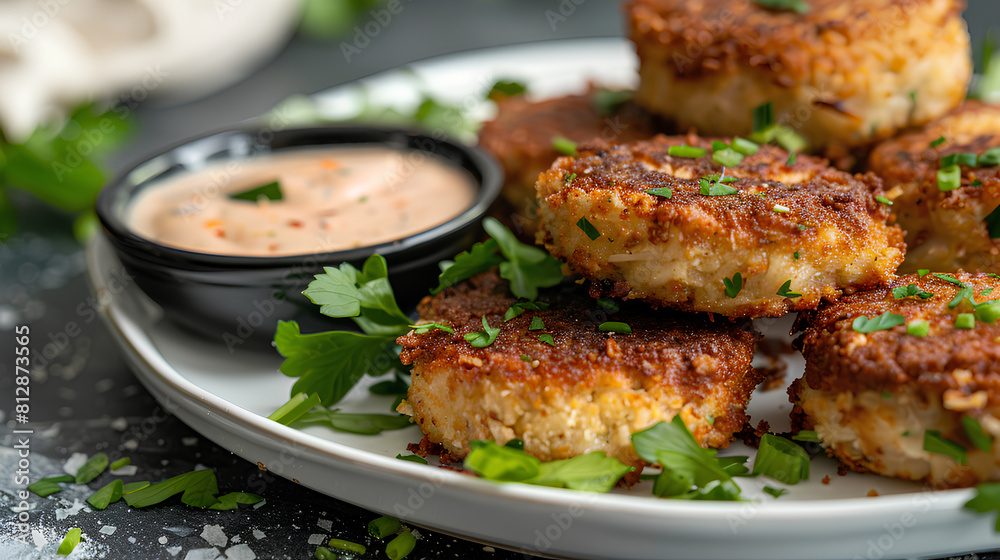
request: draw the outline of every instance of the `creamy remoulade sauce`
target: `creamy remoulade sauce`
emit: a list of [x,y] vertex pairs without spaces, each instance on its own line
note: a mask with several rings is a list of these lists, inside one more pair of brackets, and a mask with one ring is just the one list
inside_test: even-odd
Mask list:
[[[200,171],[166,179],[159,185],[151,185],[136,195],[128,210],[127,222],[136,234],[169,246],[200,252],[226,255],[279,256],[343,250],[401,239],[449,221],[472,206],[476,188],[474,179],[468,172],[425,152],[365,146],[290,151],[214,164]],[[261,195],[255,202],[230,198],[245,191],[277,181],[283,198],[275,201]]]

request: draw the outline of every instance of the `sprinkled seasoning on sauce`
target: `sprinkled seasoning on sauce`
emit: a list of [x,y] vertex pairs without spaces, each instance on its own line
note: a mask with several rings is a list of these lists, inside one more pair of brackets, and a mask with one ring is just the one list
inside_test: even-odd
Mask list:
[[[127,222],[136,234],[169,246],[200,252],[226,255],[279,256],[343,250],[397,240],[442,224],[473,206],[476,185],[470,173],[424,152],[375,147],[352,146],[317,150],[299,150],[216,164],[200,171],[166,179],[139,192],[129,207]],[[232,199],[234,195],[267,185],[277,181],[281,198],[261,195],[255,200]]]

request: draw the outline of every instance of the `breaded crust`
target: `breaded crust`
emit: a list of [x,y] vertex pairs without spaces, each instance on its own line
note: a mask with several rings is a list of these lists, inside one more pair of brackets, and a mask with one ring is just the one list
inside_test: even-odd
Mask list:
[[[967,298],[950,307],[961,287],[932,275],[900,277],[889,286],[851,295],[821,309],[800,314],[793,328],[804,332],[795,342],[807,361],[804,376],[789,388],[794,429],[814,429],[830,454],[855,470],[927,482],[944,487],[969,486],[985,480],[1000,480],[1000,447],[994,445],[987,451],[977,450],[962,426],[962,416],[973,417],[990,437],[1000,437],[1000,326],[977,320],[972,330],[955,327],[957,314],[976,312]],[[951,276],[971,288],[979,304],[1000,297],[1000,279],[983,274],[957,273]],[[969,465],[960,465],[945,455],[924,451],[924,433],[931,429],[965,448]],[[886,312],[902,316],[906,324],[865,334],[854,330],[853,323],[860,316],[874,318]],[[913,296],[895,300],[892,289],[911,285],[934,296],[928,299]],[[924,319],[930,326],[926,337],[908,335],[906,323]]]
[[[413,365],[412,384],[401,411],[411,414],[431,442],[439,443],[457,457],[467,454],[469,440],[492,439],[501,444],[515,438],[523,440],[525,450],[543,460],[557,460],[599,450],[632,465],[642,465],[631,444],[630,434],[679,414],[702,446],[725,447],[747,420],[744,410],[751,393],[762,377],[750,365],[757,335],[750,326],[702,315],[652,313],[638,306],[627,306],[611,315],[573,284],[544,291],[538,300],[551,306],[545,311],[529,311],[504,323],[504,314],[517,300],[509,294],[508,285],[493,269],[426,299],[419,306],[420,320],[451,324],[454,335],[437,329],[421,335],[411,333],[398,339],[403,363]],[[483,315],[491,327],[501,328],[495,342],[486,348],[473,348],[463,335],[481,330]],[[626,322],[634,334],[602,333],[597,327],[605,321]],[[529,329],[535,316],[544,321],[544,329]],[[540,334],[550,334],[555,346],[539,340]]]
[[[945,271],[961,269],[1000,273],[1000,241],[990,238],[984,219],[1000,205],[1000,167],[962,167],[961,188],[946,192],[939,191],[937,180],[940,158],[950,154],[965,152],[980,154],[988,149],[1000,146],[1000,106],[969,101],[921,130],[882,143],[871,153],[868,168],[883,178],[887,197],[894,202],[893,216],[905,232],[908,254],[901,268],[901,272],[913,272],[922,268]],[[931,147],[932,142],[943,137],[945,142]]]
[[[780,316],[790,311],[814,308],[824,299],[835,299],[842,293],[887,284],[904,255],[900,229],[884,225],[889,210],[874,198],[881,194],[880,181],[872,175],[854,176],[829,168],[824,160],[801,155],[789,166],[787,151],[765,145],[724,174],[740,179],[728,184],[739,192],[728,196],[701,195],[699,178],[723,173],[723,167],[712,161],[711,151],[698,158],[668,156],[669,147],[683,144],[711,149],[711,140],[690,135],[683,137],[661,137],[624,146],[594,145],[580,148],[579,158],[562,157],[537,181],[542,221],[538,238],[552,254],[566,261],[570,270],[594,281],[592,292],[648,301],[654,304],[689,311],[708,311],[732,317]],[[740,273],[744,286],[735,298],[727,296],[723,280]],[[601,235],[592,241],[577,224],[584,216]],[[785,298],[776,293],[790,279],[790,290],[802,296]],[[665,187],[672,189],[670,199],[646,191]]]
[[710,135],[748,134],[752,129],[751,112],[754,107],[773,101],[775,119],[805,135],[813,146],[833,148],[827,154],[837,158],[847,148],[890,137],[903,127],[929,122],[962,101],[972,72],[968,32],[961,14],[965,0],[808,0],[808,13],[770,9],[750,0],[631,0],[624,8],[630,37],[635,43],[640,60],[640,84],[636,100],[648,109]]
[[629,100],[611,108],[610,112],[602,111],[595,101],[600,89],[592,86],[586,94],[566,96],[538,101],[519,95],[498,99],[496,118],[484,123],[479,132],[479,145],[497,158],[503,167],[505,177],[502,195],[511,206],[512,216],[501,220],[512,225],[515,232],[534,234],[537,217],[537,204],[534,185],[538,175],[547,169],[560,154],[553,145],[553,138],[562,137],[578,143],[600,140],[611,143],[622,143],[651,137],[657,133],[666,131],[667,125]]

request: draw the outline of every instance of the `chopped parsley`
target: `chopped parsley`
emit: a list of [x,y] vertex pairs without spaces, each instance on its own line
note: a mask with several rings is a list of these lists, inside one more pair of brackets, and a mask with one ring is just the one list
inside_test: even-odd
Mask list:
[[[1000,483],[981,483],[976,488],[976,496],[965,503],[963,507],[980,513],[987,513],[1000,511]],[[1000,518],[998,518],[995,527],[995,531],[1000,532]]]
[[738,178],[725,176],[725,169],[722,174],[714,174],[700,179],[700,194],[708,196],[725,196],[739,193],[738,189],[728,186],[727,183],[732,183],[738,181]]
[[559,153],[567,156],[571,156],[575,157],[578,156],[577,147],[576,143],[562,136],[557,136],[552,139],[552,147]]
[[661,197],[668,199],[672,198],[672,190],[668,187],[658,187],[660,188],[647,189],[645,192],[648,194]]
[[801,480],[808,480],[810,472],[809,456],[803,448],[793,442],[768,432],[762,436],[752,472],[756,475],[760,474],[774,479],[780,482],[791,485],[797,484]]
[[793,257],[795,260],[799,260],[800,256],[800,251],[796,251],[793,253]]
[[228,194],[228,198],[235,200],[240,200],[252,202],[256,202],[262,197],[272,201],[283,200],[283,194],[278,181],[274,181],[267,184],[236,193],[232,193]]
[[942,437],[940,431],[934,430],[926,430],[924,434],[923,446],[923,450],[930,452],[947,456],[956,462],[961,465],[967,464],[966,449],[959,444],[949,439]]
[[725,287],[725,292],[728,297],[735,299],[742,290],[744,285],[742,276],[740,272],[736,272],[731,279],[727,278],[723,278],[723,282]]
[[595,109],[599,114],[607,116],[613,113],[623,105],[634,97],[634,92],[630,90],[614,90],[602,88],[594,92],[591,98],[592,103]]
[[500,332],[500,328],[493,328],[489,326],[485,314],[482,317],[483,330],[465,334],[464,339],[472,346],[478,348],[483,348],[492,345]]
[[799,297],[803,294],[791,291],[791,280],[787,280],[780,286],[776,293],[777,295],[788,298],[794,298]]
[[486,98],[495,101],[505,97],[523,94],[527,92],[527,87],[523,82],[513,81],[499,80],[495,82],[486,95]]
[[810,10],[810,5],[804,0],[755,0],[756,3],[761,6],[769,9],[794,11],[799,14],[807,14]]
[[800,441],[816,443],[820,442],[817,432],[813,430],[800,430],[798,433],[792,436],[792,439],[796,441]]
[[557,285],[563,280],[562,263],[540,248],[522,243],[516,237],[513,233],[494,218],[486,218],[483,222],[484,229],[498,244],[505,261],[499,264],[500,276],[510,282],[510,292],[517,297],[532,300],[537,297],[538,289]]
[[632,334],[633,332],[631,328],[628,324],[621,322],[605,322],[598,325],[598,330],[602,332],[612,332],[622,334]]
[[549,344],[549,345],[555,347],[554,340],[551,334],[541,334],[538,338],[539,341],[542,342]]
[[548,303],[540,302],[523,301],[512,304],[506,311],[504,317],[505,322],[509,321],[521,315],[525,310],[542,311],[546,310],[550,307]]
[[991,239],[995,239],[1000,238],[1000,206],[999,206],[993,210],[985,217],[983,221],[986,227],[988,234]]
[[668,155],[677,157],[690,158],[696,158],[704,156],[708,150],[696,147],[684,145],[678,146],[670,146],[668,149]]
[[934,297],[934,294],[920,289],[917,285],[911,284],[910,285],[897,287],[892,290],[892,292],[894,299],[901,299],[915,296],[925,300]]
[[787,166],[791,166],[795,164],[797,158],[796,153],[792,152],[793,153],[790,153],[785,165]]
[[590,240],[594,241],[602,235],[595,226],[585,217],[581,217],[576,224],[587,236]]
[[463,466],[486,479],[501,482],[513,482],[596,492],[609,492],[621,477],[635,469],[611,457],[607,457],[604,452],[598,451],[562,460],[543,462],[524,451],[512,447],[502,446],[492,441],[473,440],[469,442],[470,451],[464,460]]
[[530,324],[529,330],[545,330],[545,325],[543,320],[540,316],[536,315],[532,317]]
[[926,275],[930,273],[930,269],[918,269],[917,274],[918,272],[918,277],[921,278],[925,277]]
[[888,330],[905,323],[905,317],[901,315],[891,313],[889,310],[876,317],[872,318],[863,315],[858,317],[853,321],[852,326],[853,330],[857,332],[866,334],[883,330]]
[[61,542],[59,546],[56,554],[60,556],[66,556],[70,555],[82,539],[82,532],[80,528],[71,528]]
[[773,102],[768,102],[754,108],[752,112],[753,128],[753,133],[761,132],[774,124],[773,107]]
[[929,321],[921,319],[915,319],[907,323],[906,328],[908,334],[915,337],[927,337],[929,330]]
[[422,464],[428,464],[428,461],[424,458],[418,455],[413,454],[407,455],[397,454],[396,459],[401,460]]
[[432,322],[428,323],[422,323],[409,326],[414,329],[414,334],[420,335],[425,334],[433,330],[440,330],[454,335],[454,330],[451,326],[440,323]]
[[946,138],[942,136],[938,138],[929,143],[931,148],[935,148],[939,146],[945,142]]
[[786,489],[779,489],[769,486],[764,486],[763,491],[777,499],[789,491]]

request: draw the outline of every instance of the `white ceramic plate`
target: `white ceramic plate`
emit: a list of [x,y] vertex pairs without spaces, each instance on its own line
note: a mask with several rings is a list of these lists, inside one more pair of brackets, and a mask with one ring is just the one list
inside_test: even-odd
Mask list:
[[[773,559],[900,558],[942,556],[1000,548],[991,516],[978,516],[961,508],[973,494],[971,490],[932,491],[917,484],[853,473],[838,477],[834,462],[821,457],[813,460],[811,480],[793,486],[778,500],[762,492],[763,485],[783,486],[764,478],[740,478],[748,503],[658,500],[650,495],[649,483],[599,494],[514,484],[500,485],[442,469],[394,459],[421,436],[416,427],[375,436],[359,436],[318,429],[299,431],[268,421],[265,416],[286,401],[293,381],[276,371],[281,359],[270,349],[237,348],[232,354],[221,340],[209,340],[160,320],[158,308],[127,279],[110,245],[100,237],[87,248],[89,279],[101,303],[102,312],[133,371],[157,399],[185,423],[225,448],[277,474],[339,499],[439,530],[533,554],[585,558],[676,559]],[[431,91],[454,100],[468,99],[471,110],[482,110],[471,101],[498,78],[522,78],[541,96],[582,89],[589,78],[621,86],[633,85],[635,62],[631,47],[619,38],[532,44],[460,54],[419,63],[411,67]],[[356,97],[359,87],[389,97],[412,88],[411,80],[394,71],[319,96],[322,102],[343,107]],[[764,418],[778,431],[787,429],[789,405],[782,389],[756,394],[749,408],[754,421]],[[371,396],[364,384],[351,392],[341,406],[346,411],[388,412],[391,398]],[[767,337],[787,341],[788,319],[757,322]],[[789,357],[789,381],[802,371],[801,357]],[[724,454],[754,454],[737,443]]]

